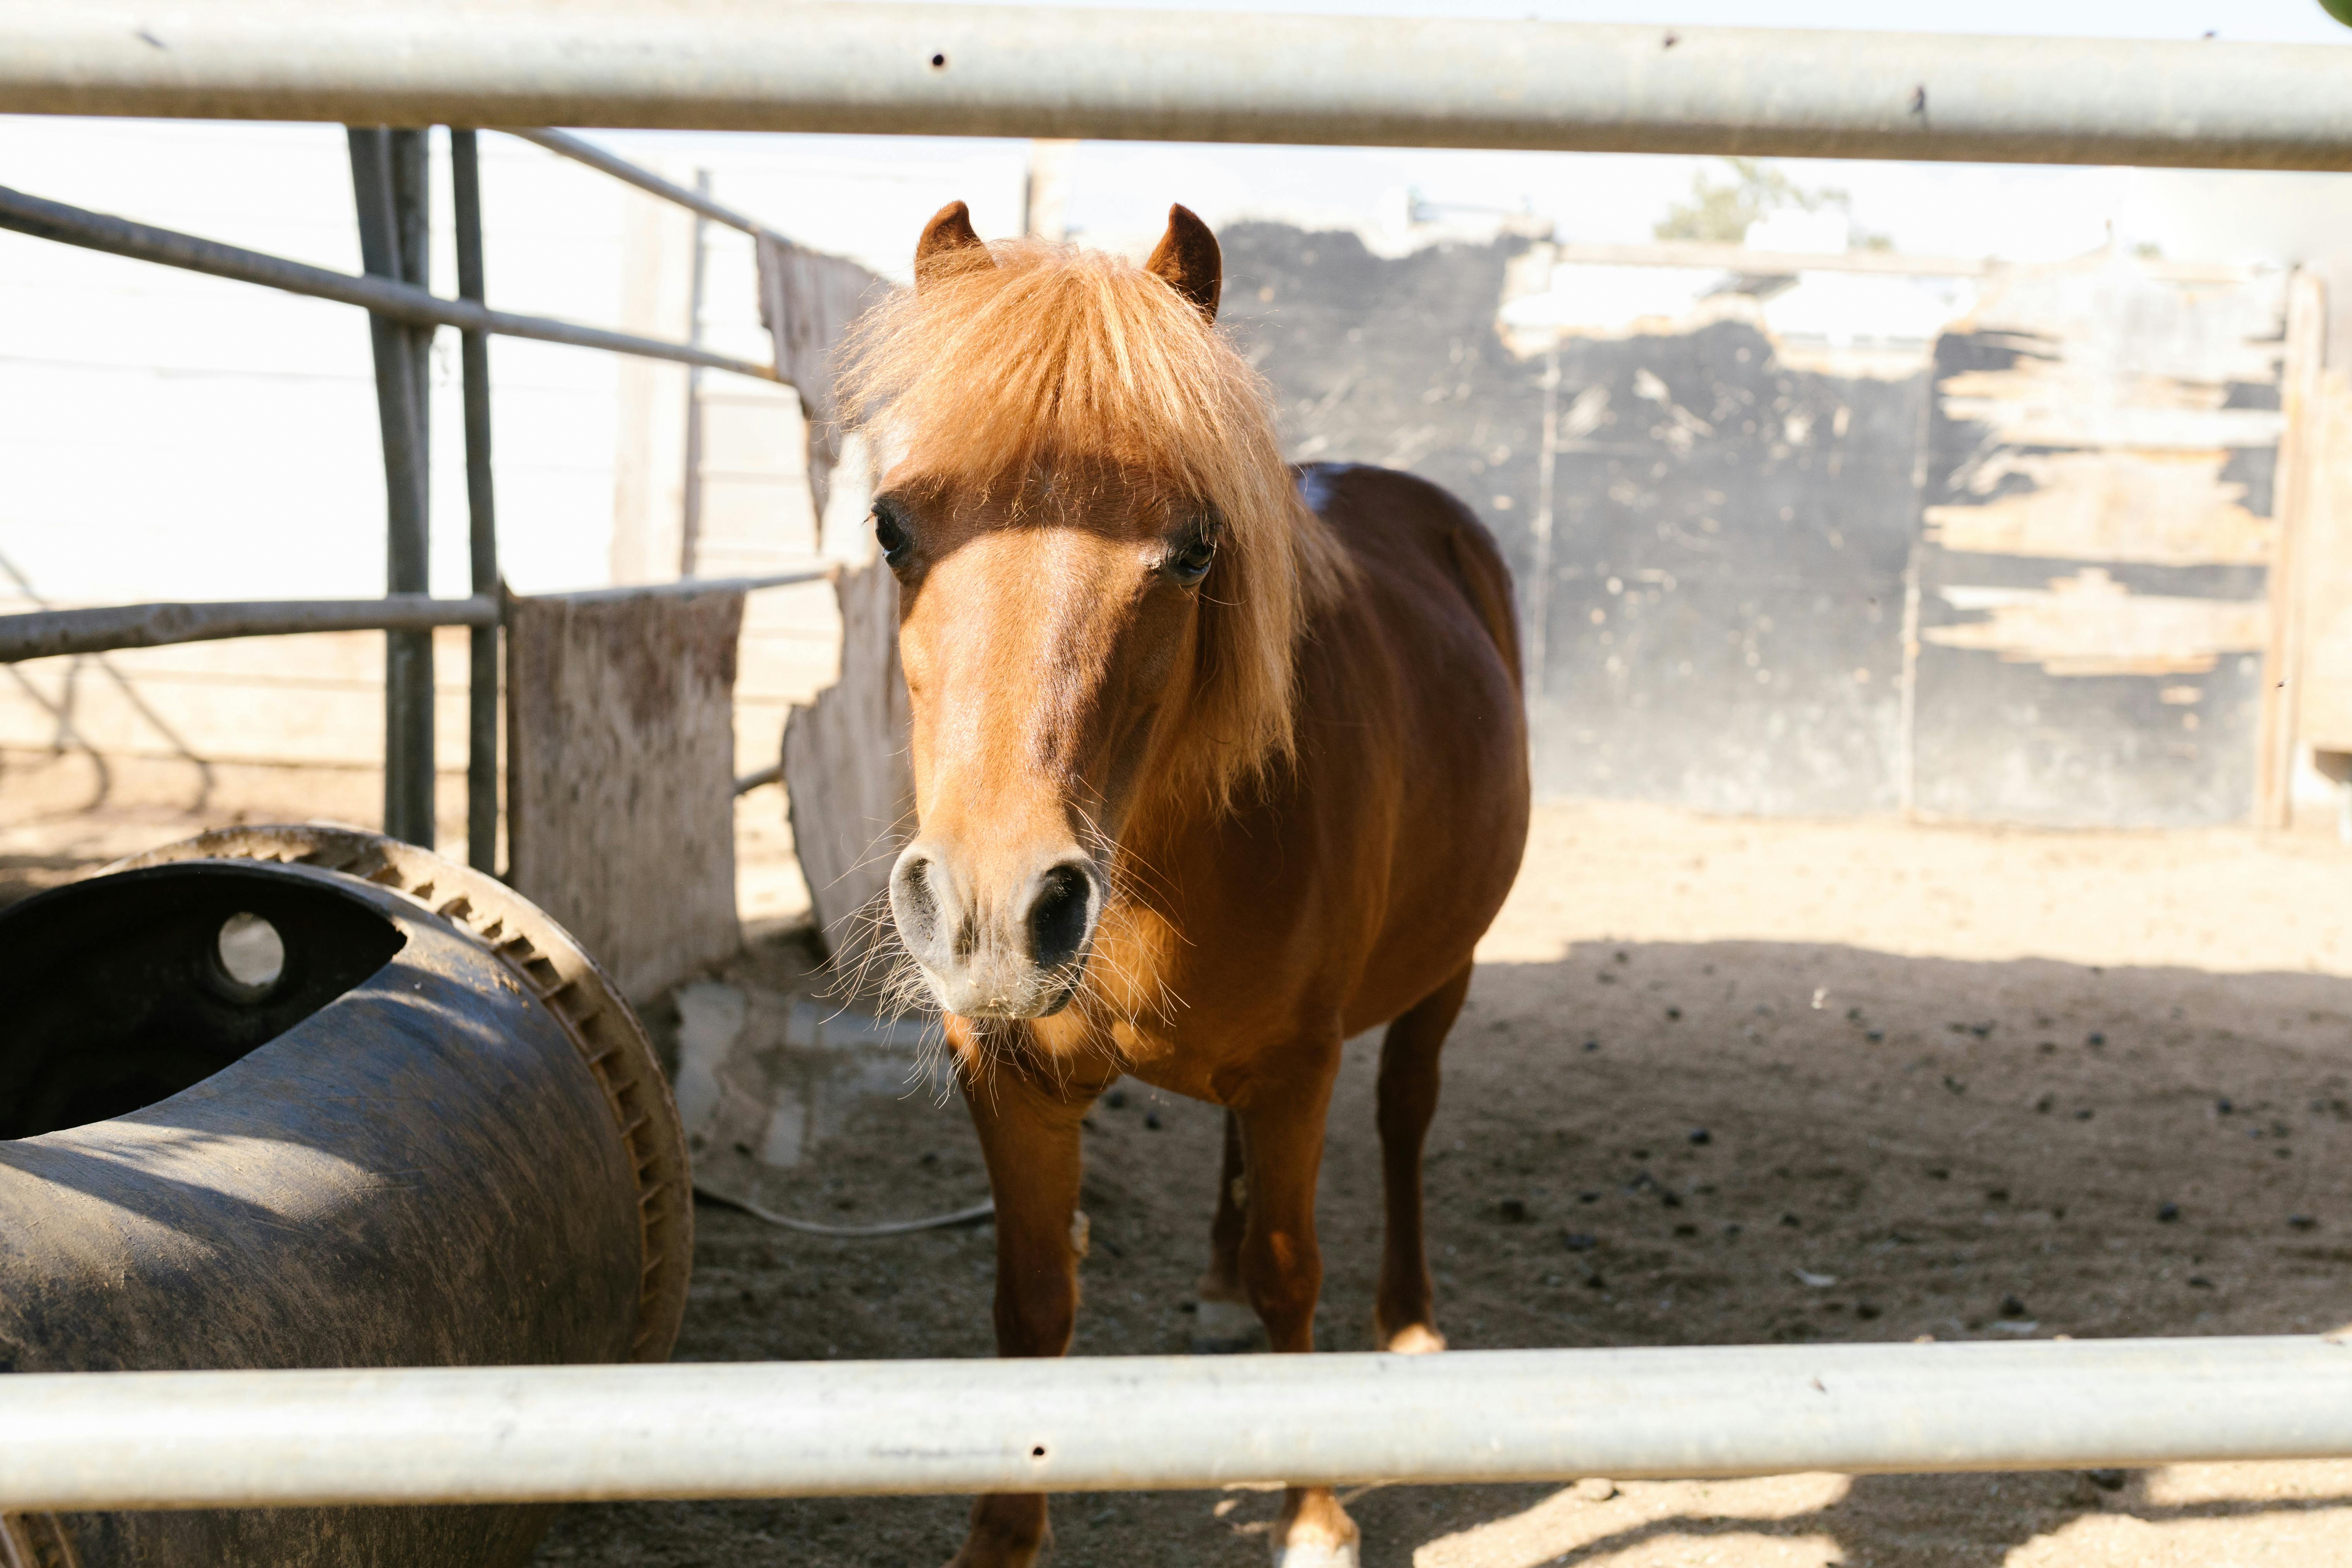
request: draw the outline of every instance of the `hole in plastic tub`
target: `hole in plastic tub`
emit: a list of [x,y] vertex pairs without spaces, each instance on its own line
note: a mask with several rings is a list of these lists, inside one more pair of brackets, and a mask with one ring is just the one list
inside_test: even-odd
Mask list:
[[275,926],[263,917],[247,910],[231,915],[221,926],[215,942],[217,962],[226,981],[257,1000],[275,986],[284,973],[285,942]]
[[406,942],[398,927],[362,899],[330,883],[275,868],[200,860],[102,876],[26,900],[0,912],[0,1140],[20,1139],[115,1119],[152,1106],[207,1079],[303,1022],[383,969]]

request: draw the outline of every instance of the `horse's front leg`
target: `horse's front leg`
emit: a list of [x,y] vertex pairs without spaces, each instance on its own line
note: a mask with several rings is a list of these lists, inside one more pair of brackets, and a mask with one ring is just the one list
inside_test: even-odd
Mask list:
[[[1255,1085],[1238,1112],[1248,1202],[1241,1253],[1242,1277],[1275,1352],[1307,1353],[1314,1349],[1314,1318],[1322,1273],[1315,1230],[1315,1202],[1328,1100],[1341,1046],[1335,1027],[1327,1047],[1301,1069],[1280,1081]],[[1276,1568],[1357,1568],[1359,1531],[1329,1488],[1287,1488],[1271,1542]]]
[[[963,1092],[982,1146],[994,1202],[997,1262],[993,1312],[998,1354],[1006,1357],[1056,1357],[1066,1353],[1073,1335],[1078,1295],[1079,1238],[1073,1234],[1081,1178],[1081,1119],[1094,1095],[1083,1089],[1047,1086],[1008,1066],[964,1070]],[[1046,1498],[1043,1493],[984,1495],[974,1501],[966,1542],[949,1568],[1029,1568],[1048,1541]]]

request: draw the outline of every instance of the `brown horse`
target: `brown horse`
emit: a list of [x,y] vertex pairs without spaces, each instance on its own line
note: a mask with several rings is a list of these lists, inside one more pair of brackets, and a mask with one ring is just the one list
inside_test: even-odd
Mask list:
[[[1146,266],[1037,241],[984,246],[959,202],[934,217],[918,245],[915,285],[860,323],[846,363],[848,405],[898,454],[873,508],[878,543],[901,585],[900,653],[911,698],[919,831],[893,868],[890,907],[907,957],[940,1008],[996,1200],[995,1335],[1003,1356],[1060,1356],[1070,1343],[1078,1296],[1081,1116],[1122,1073],[1228,1110],[1203,1310],[1246,1301],[1277,1352],[1309,1352],[1321,1276],[1313,1215],[1325,1117],[1344,1039],[1386,1022],[1377,1089],[1387,1215],[1375,1333],[1389,1351],[1439,1351],[1422,1228],[1421,1147],[1438,1096],[1440,1048],[1470,983],[1473,951],[1517,874],[1528,816],[1528,779],[1511,583],[1489,534],[1459,500],[1419,479],[1369,467],[1284,465],[1265,387],[1213,328],[1223,264],[1212,232],[1181,206]],[[1328,1488],[1287,1492],[1274,1552],[1290,1568],[1355,1563],[1357,1531]],[[1047,1538],[1042,1494],[981,1498],[957,1565],[1030,1564]]]

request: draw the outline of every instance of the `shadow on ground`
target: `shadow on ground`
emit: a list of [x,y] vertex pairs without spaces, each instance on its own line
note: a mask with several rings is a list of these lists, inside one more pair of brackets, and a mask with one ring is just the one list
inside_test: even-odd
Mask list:
[[[1555,963],[1485,965],[1451,1047],[1428,1183],[1443,1322],[1460,1348],[2297,1331],[2352,1318],[2346,1294],[2352,982],[2329,976],[1910,958],[1829,944],[1579,943]],[[2199,1562],[2254,1551],[2279,1563],[2352,1562],[2352,1468],[2229,1467],[2115,1478],[2112,1491],[2080,1475],[1774,1479],[1710,1483],[1374,1489],[1354,1502],[1369,1568],[1517,1568],[1543,1563],[1959,1565]],[[706,1205],[682,1360],[898,1358],[988,1354],[992,1236],[983,1227],[856,1244],[804,1239]],[[1132,1085],[1091,1118],[1082,1355],[1181,1352],[1215,1178],[1216,1112]],[[574,1507],[540,1555],[548,1563],[931,1565],[952,1553],[964,1503],[919,1499]],[[814,1163],[795,1202],[810,1217],[875,1220],[956,1208],[985,1191],[964,1113],[917,1089],[869,1104]],[[1241,1493],[1074,1495],[1055,1505],[1060,1563],[1188,1568],[1262,1563],[1272,1496]],[[1378,1171],[1370,1107],[1375,1042],[1353,1042],[1335,1100],[1319,1215],[1328,1277],[1318,1336],[1327,1349],[1365,1348],[1377,1242]]]

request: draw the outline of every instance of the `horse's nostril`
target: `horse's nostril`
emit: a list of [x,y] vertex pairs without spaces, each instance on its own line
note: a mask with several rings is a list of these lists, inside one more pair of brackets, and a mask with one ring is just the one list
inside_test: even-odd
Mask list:
[[1089,932],[1092,883],[1083,867],[1066,862],[1045,872],[1028,914],[1027,922],[1033,961],[1042,968],[1051,969],[1068,963],[1079,955]]
[[932,946],[938,922],[938,908],[928,874],[929,863],[925,858],[911,855],[901,858],[891,878],[890,899],[892,913],[902,942],[910,951],[921,952]]

